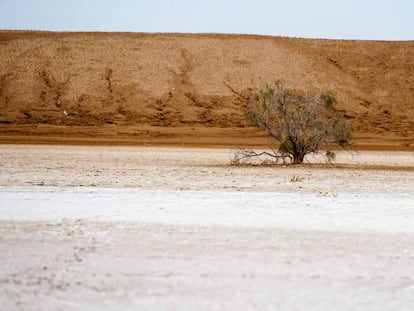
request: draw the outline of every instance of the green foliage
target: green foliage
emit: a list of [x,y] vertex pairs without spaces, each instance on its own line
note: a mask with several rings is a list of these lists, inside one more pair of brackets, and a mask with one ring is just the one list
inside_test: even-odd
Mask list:
[[335,125],[334,133],[335,139],[335,143],[341,146],[345,146],[348,145],[352,138],[352,135],[354,131],[354,126],[350,123],[346,121],[338,121]]
[[333,152],[329,150],[327,150],[326,153],[327,162],[330,163],[334,162],[336,158],[336,154]]
[[[318,152],[321,144],[326,144],[333,143],[343,146],[348,145],[352,137],[353,128],[351,124],[345,120],[343,114],[335,109],[335,105],[337,101],[335,94],[331,91],[314,94],[296,89],[292,88],[287,88],[281,85],[272,86],[268,85],[258,91],[254,97],[247,114],[250,124],[265,129],[269,137],[277,143],[278,147],[276,151],[281,156],[289,155],[294,164],[303,163],[306,154]],[[327,154],[329,160],[333,160],[333,153]]]
[[333,111],[334,109],[334,107],[337,102],[336,96],[333,91],[329,90],[322,93],[321,94],[321,98],[325,103],[328,110]]

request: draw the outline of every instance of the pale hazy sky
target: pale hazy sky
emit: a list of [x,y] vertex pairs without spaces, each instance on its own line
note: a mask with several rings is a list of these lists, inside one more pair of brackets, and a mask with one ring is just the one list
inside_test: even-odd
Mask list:
[[198,0],[62,0],[0,0],[0,29],[28,29],[61,31],[121,31],[144,32],[189,32],[238,33],[321,38],[354,39],[406,40],[414,40],[414,0],[287,0],[283,1],[273,0]]

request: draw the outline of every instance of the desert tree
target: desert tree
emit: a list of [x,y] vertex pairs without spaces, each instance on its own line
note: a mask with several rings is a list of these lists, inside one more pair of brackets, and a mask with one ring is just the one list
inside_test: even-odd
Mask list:
[[[294,164],[303,163],[305,156],[311,153],[318,153],[323,145],[327,148],[329,144],[348,145],[352,137],[353,128],[351,123],[346,120],[344,113],[336,109],[336,98],[334,93],[330,91],[320,92],[302,91],[294,88],[290,88],[277,84],[263,87],[253,96],[247,112],[248,118],[252,125],[257,126],[265,130],[269,138],[271,150],[258,153],[252,150],[240,149],[235,156],[235,160],[239,161],[245,158],[259,157],[265,155],[277,159],[289,160]],[[333,160],[336,154],[331,151],[326,150],[327,160]]]

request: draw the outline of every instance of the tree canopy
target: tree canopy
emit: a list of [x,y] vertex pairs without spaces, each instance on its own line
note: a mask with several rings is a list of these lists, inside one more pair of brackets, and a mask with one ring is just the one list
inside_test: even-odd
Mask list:
[[[289,157],[294,164],[298,164],[303,163],[305,156],[310,153],[317,153],[322,145],[335,144],[342,146],[348,145],[352,137],[353,128],[351,123],[346,120],[344,113],[336,109],[337,100],[334,93],[330,91],[320,92],[316,92],[304,91],[293,88],[289,88],[282,85],[268,85],[259,90],[253,97],[247,112],[248,118],[252,125],[260,127],[266,131],[273,144],[272,148],[274,157]],[[327,155],[331,157],[335,154],[329,151]]]

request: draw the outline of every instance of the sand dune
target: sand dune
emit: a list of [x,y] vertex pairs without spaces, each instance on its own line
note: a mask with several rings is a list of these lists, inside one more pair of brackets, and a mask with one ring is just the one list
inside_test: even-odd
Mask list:
[[[24,141],[58,141],[70,136],[72,141],[110,141],[125,140],[129,143],[197,143],[198,133],[207,139],[201,144],[220,144],[220,137],[230,136],[229,141],[221,141],[225,145],[247,142],[262,144],[263,140],[255,140],[258,131],[248,129],[244,114],[247,98],[252,89],[276,81],[301,88],[329,89],[335,91],[340,102],[340,107],[358,127],[357,144],[391,146],[404,149],[414,143],[414,42],[396,42],[317,40],[243,35],[111,33],[66,33],[11,31],[0,31],[0,135],[3,142]],[[191,127],[196,133],[193,138],[187,135]]]

